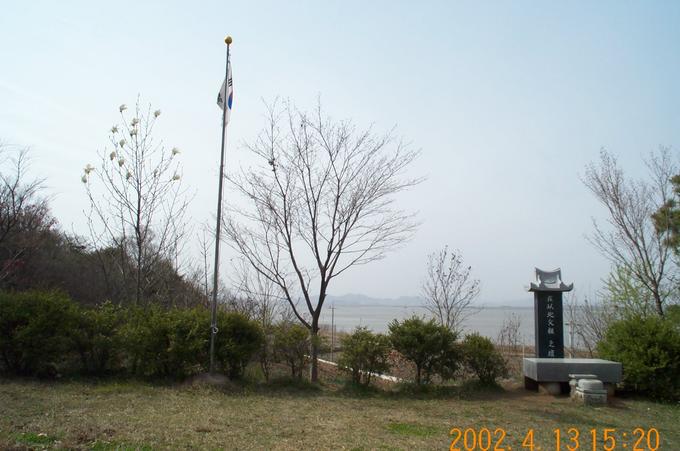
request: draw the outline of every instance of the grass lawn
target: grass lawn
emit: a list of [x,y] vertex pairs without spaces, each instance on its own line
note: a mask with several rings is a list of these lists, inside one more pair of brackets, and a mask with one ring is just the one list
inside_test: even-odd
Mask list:
[[[562,449],[566,450],[568,427],[579,428],[581,435],[581,449],[591,451],[590,430],[596,427],[600,451],[604,428],[616,428],[617,449],[633,449],[630,437],[635,428],[656,428],[661,435],[661,450],[680,450],[680,405],[618,398],[608,407],[592,408],[575,405],[566,397],[559,398],[527,392],[518,387],[487,391],[455,389],[446,393],[416,394],[375,392],[361,393],[345,389],[338,383],[325,382],[321,388],[250,385],[221,388],[181,386],[154,386],[136,382],[63,382],[47,383],[19,380],[0,380],[0,449],[9,449],[232,449],[449,449],[451,428],[503,428],[508,434],[497,449],[522,450],[521,442],[529,428],[534,428],[536,450],[555,450],[554,428],[562,428]],[[622,447],[624,431],[628,433],[627,448]],[[500,431],[492,441],[491,451],[500,435]]]

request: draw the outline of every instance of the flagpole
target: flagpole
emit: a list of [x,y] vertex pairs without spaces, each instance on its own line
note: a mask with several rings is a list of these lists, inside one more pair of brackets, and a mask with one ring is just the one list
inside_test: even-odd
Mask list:
[[211,317],[210,359],[209,373],[214,375],[214,361],[215,339],[218,332],[216,315],[217,311],[218,275],[219,261],[220,239],[222,208],[222,195],[223,189],[224,167],[226,139],[226,121],[228,105],[229,83],[229,69],[230,47],[232,40],[231,36],[226,36],[225,41],[227,47],[225,71],[225,92],[223,102],[223,114],[221,151],[218,190],[217,212],[215,236],[215,253]]

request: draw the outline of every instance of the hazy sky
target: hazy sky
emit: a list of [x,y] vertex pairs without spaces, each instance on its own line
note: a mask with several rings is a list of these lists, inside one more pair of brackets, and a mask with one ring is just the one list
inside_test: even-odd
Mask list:
[[96,152],[106,149],[108,130],[118,119],[118,104],[133,104],[137,95],[163,112],[157,133],[170,146],[182,148],[184,183],[197,193],[189,211],[195,224],[210,219],[214,213],[221,116],[215,100],[223,75],[226,33],[233,35],[234,107],[230,125],[227,164],[233,168],[248,161],[242,143],[253,138],[263,123],[263,99],[286,96],[303,108],[312,107],[318,95],[333,118],[352,118],[359,126],[374,123],[377,131],[397,126],[397,133],[423,152],[412,171],[429,179],[398,200],[405,208],[418,210],[422,225],[415,239],[380,262],[344,274],[329,290],[336,295],[357,292],[381,298],[418,294],[427,254],[447,244],[461,250],[483,284],[479,302],[530,304],[532,297],[524,291],[536,265],[549,270],[561,265],[564,277],[583,293],[596,291],[609,266],[583,238],[592,230],[591,217],[604,214],[578,178],[603,146],[617,154],[627,173],[643,175],[642,156],[662,145],[680,147],[680,2],[394,2],[313,1],[287,2],[102,2],[4,1],[0,18],[0,141],[32,147],[33,173],[46,178],[54,213],[64,229],[84,232],[83,210],[88,205],[80,178],[84,164],[96,162]]

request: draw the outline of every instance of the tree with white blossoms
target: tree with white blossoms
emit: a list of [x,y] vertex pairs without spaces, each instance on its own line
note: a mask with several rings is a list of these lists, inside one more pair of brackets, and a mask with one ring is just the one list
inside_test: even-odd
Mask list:
[[131,115],[126,105],[119,106],[120,122],[111,128],[109,137],[112,147],[99,153],[99,162],[97,167],[87,164],[81,179],[85,186],[90,203],[90,209],[87,215],[94,247],[98,253],[103,254],[113,249],[117,255],[114,272],[117,280],[122,280],[125,291],[121,296],[140,304],[144,296],[168,295],[163,278],[163,265],[172,264],[176,274],[185,228],[184,215],[188,202],[185,191],[182,187],[178,157],[180,152],[177,148],[167,149],[161,141],[156,141],[153,137],[154,128],[161,114],[161,110],[144,109],[138,100]]

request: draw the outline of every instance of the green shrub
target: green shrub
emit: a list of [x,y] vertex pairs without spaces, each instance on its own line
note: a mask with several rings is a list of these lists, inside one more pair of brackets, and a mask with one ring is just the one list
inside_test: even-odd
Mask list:
[[[102,375],[124,370],[136,376],[158,378],[181,378],[207,370],[209,361],[210,313],[204,308],[164,310],[157,306],[145,308],[123,308],[107,302],[95,308],[81,309],[67,297],[57,292],[0,293],[0,369],[19,375],[53,375],[79,360],[81,373]],[[215,354],[218,366],[231,378],[241,377],[246,366],[262,346],[264,337],[259,325],[240,314],[219,312]]]
[[120,329],[126,320],[125,311],[109,302],[105,302],[98,307],[80,310],[77,319],[77,327],[71,331],[74,349],[77,353],[81,362],[81,369],[83,373],[100,375],[120,369],[122,355]]
[[665,312],[665,318],[673,324],[676,328],[680,329],[680,305],[671,305],[666,307]]
[[179,309],[163,310],[155,306],[146,308],[129,309],[127,321],[121,329],[121,336],[128,367],[132,374],[145,377],[182,378],[202,371],[206,360],[209,332],[209,320],[207,311],[203,309]]
[[145,309],[139,308],[132,308],[127,311],[127,319],[120,331],[120,336],[125,357],[125,366],[133,375],[150,377],[166,375],[165,359],[169,326],[158,308],[150,307]]
[[[119,326],[116,345],[120,350],[124,365],[131,374],[143,377],[180,379],[209,370],[210,311],[203,308],[183,309],[177,308],[165,310],[155,306],[145,308],[131,308],[124,312],[124,323]],[[246,366],[261,347],[264,337],[258,324],[237,313],[218,312],[218,331],[215,342],[215,357],[217,368],[224,371],[232,379],[241,377]]]
[[219,331],[216,337],[215,345],[216,349],[216,359],[231,380],[242,377],[246,366],[257,354],[263,346],[265,338],[261,327],[257,322],[249,319],[244,314],[233,312],[219,312],[218,317],[218,325]]
[[680,330],[672,321],[655,316],[630,318],[615,322],[609,327],[603,340],[599,343],[598,348],[599,353],[603,358],[621,362],[623,366],[623,381],[625,386],[636,391],[645,393],[655,398],[670,399],[680,399]]
[[209,312],[203,308],[184,309],[176,308],[165,312],[171,327],[167,341],[168,365],[170,369],[170,374],[174,377],[181,378],[207,371],[209,362]]
[[508,372],[504,358],[502,356],[495,347],[491,340],[476,333],[474,333],[466,336],[462,344],[463,360],[467,369],[476,375],[480,382],[484,384],[491,385],[495,384],[497,379],[508,376]]
[[70,332],[78,323],[78,308],[67,296],[57,292],[28,291],[19,293],[9,292],[0,293],[0,353],[5,370],[18,375],[43,376],[54,376],[67,362],[72,349],[72,343]]
[[306,356],[309,352],[310,346],[310,334],[307,328],[299,324],[284,321],[274,326],[274,349],[277,360],[282,361],[290,367],[292,378],[302,378],[303,371],[307,360]]
[[451,378],[458,367],[460,356],[460,350],[456,343],[457,335],[445,327],[440,325],[433,320],[426,321],[419,317],[414,316],[401,322],[395,319],[389,324],[390,338],[393,347],[407,359],[413,362],[416,367],[416,384],[427,383],[431,382],[432,376],[437,375],[443,380],[447,380]]
[[374,334],[365,327],[357,327],[353,333],[343,338],[341,342],[342,348],[342,355],[338,362],[339,366],[350,373],[353,381],[358,384],[369,385],[372,373],[385,373],[389,368],[388,356],[391,349],[391,345],[389,339],[385,336],[381,334]]

